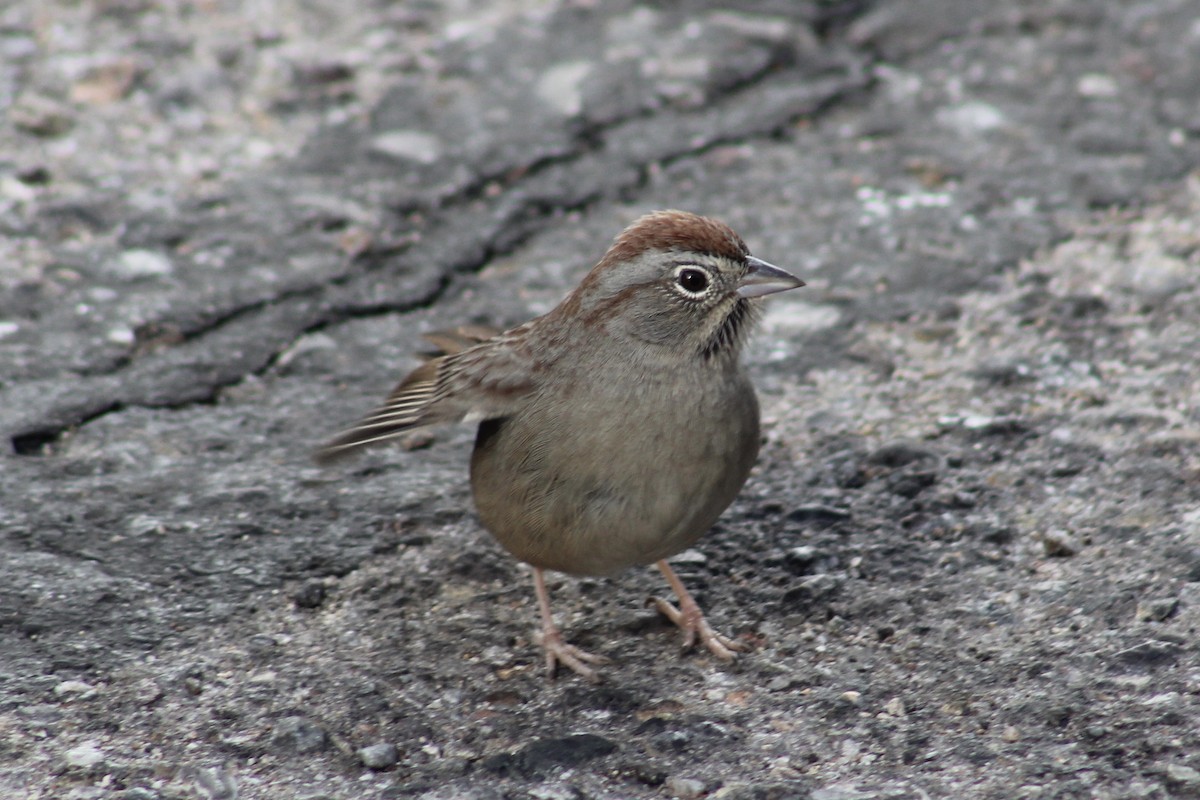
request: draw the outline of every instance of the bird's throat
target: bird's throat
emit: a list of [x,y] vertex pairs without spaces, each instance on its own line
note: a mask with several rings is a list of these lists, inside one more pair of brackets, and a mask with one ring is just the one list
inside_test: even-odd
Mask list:
[[752,302],[746,299],[739,298],[725,309],[725,314],[711,330],[704,340],[701,350],[704,360],[712,360],[720,357],[737,356],[740,351],[743,340],[752,327],[757,315],[757,308]]

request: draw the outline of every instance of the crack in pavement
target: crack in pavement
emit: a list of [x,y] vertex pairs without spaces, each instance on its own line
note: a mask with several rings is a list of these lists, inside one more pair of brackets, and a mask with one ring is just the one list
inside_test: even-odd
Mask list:
[[[634,190],[645,183],[651,165],[669,163],[696,156],[727,143],[771,136],[797,119],[822,112],[870,85],[860,63],[838,75],[804,83],[802,71],[773,72],[767,81],[731,89],[720,101],[698,111],[667,111],[647,117],[634,116],[600,132],[595,146],[568,157],[543,159],[527,168],[496,197],[478,201],[464,194],[429,217],[425,231],[388,244],[385,267],[363,268],[329,277],[210,316],[182,334],[182,340],[164,349],[151,348],[113,371],[74,378],[69,396],[46,403],[8,405],[27,410],[8,425],[11,448],[19,455],[43,454],[62,434],[105,415],[131,407],[176,408],[213,401],[220,389],[267,369],[303,335],[349,319],[410,311],[435,304],[453,284],[451,275],[476,272],[495,258],[512,252],[560,213],[585,209],[589,204]],[[44,397],[40,381],[8,389],[9,394]],[[378,260],[380,255],[369,250],[363,256]]]

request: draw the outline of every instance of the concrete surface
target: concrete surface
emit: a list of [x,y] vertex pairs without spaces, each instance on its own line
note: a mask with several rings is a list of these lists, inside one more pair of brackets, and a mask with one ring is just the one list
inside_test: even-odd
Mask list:
[[[0,9],[0,789],[21,798],[813,798],[1163,798],[1200,796],[1200,313],[1200,9],[1193,0],[1015,2],[567,2],[451,0],[388,4],[19,0]],[[757,255],[797,271],[810,286],[774,300],[749,356],[768,418],[762,459],[743,496],[679,567],[717,625],[756,647],[732,668],[701,654],[677,655],[677,633],[643,606],[661,583],[650,571],[554,585],[555,611],[574,642],[613,657],[601,687],[542,677],[529,575],[486,537],[471,513],[464,469],[473,431],[449,428],[326,471],[310,465],[310,448],[374,403],[410,367],[422,331],[467,321],[507,326],[553,307],[632,217],[661,206],[715,214],[739,229]]]

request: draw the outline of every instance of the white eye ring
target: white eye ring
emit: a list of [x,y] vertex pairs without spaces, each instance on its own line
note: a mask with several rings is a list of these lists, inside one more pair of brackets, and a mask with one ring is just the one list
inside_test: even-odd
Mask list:
[[687,296],[695,298],[703,297],[709,290],[712,284],[712,278],[708,270],[693,264],[684,264],[677,267],[674,272],[674,286]]

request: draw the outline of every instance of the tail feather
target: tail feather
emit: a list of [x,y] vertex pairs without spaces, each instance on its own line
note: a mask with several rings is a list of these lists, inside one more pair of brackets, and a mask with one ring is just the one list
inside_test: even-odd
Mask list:
[[437,396],[438,375],[443,360],[439,358],[421,365],[402,381],[383,404],[370,413],[354,426],[344,431],[315,451],[314,458],[319,464],[332,463],[364,447],[391,439],[409,430],[442,421],[442,415],[435,412],[433,406]]
[[477,421],[508,413],[510,407],[531,384],[527,376],[518,371],[500,391],[488,391],[485,380],[490,368],[498,361],[511,371],[513,360],[509,351],[486,344],[498,332],[483,326],[471,325],[428,334],[424,337],[439,350],[406,377],[391,393],[384,402],[352,427],[337,435],[314,453],[314,458],[319,465],[332,463],[365,447],[390,440],[410,430],[436,424],[457,422],[469,419]]

